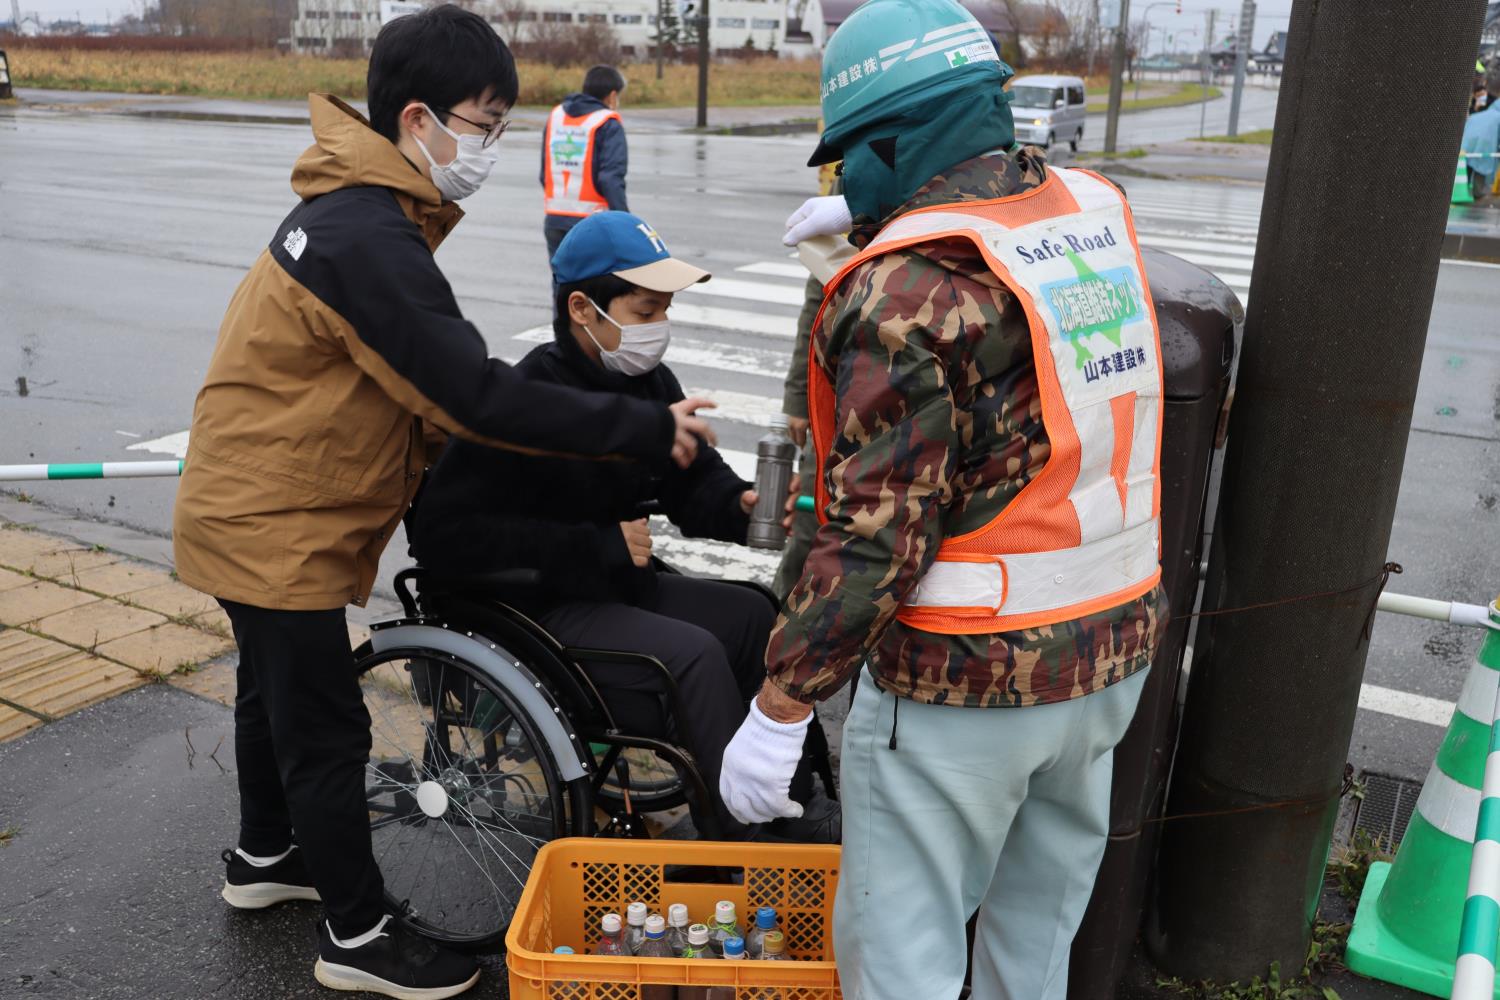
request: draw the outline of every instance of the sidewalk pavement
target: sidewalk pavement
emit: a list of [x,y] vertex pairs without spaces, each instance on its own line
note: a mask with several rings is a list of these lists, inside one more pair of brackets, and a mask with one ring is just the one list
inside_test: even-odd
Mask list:
[[[233,702],[235,655],[229,621],[215,600],[180,583],[170,568],[170,542],[114,525],[72,519],[8,497],[0,499],[0,744],[90,706],[150,684],[168,684],[230,706]],[[363,624],[394,611],[382,601],[373,609],[352,609],[351,642],[358,645],[369,635]]]

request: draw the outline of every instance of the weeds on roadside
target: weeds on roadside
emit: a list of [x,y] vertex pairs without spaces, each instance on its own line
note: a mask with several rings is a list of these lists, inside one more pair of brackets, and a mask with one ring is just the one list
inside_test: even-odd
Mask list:
[[1352,905],[1357,902],[1363,890],[1371,864],[1381,861],[1390,862],[1395,855],[1382,838],[1362,829],[1356,829],[1349,843],[1335,848],[1331,853],[1325,871],[1325,882],[1335,889]]
[[20,832],[20,828],[13,824],[0,828],[0,847],[7,847]]

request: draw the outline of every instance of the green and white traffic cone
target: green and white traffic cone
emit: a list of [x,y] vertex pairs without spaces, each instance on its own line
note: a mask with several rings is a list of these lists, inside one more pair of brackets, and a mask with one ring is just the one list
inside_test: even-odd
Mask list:
[[1470,187],[1465,154],[1459,153],[1450,203],[1455,205],[1466,204],[1473,204],[1475,200]]
[[1482,643],[1394,861],[1371,865],[1348,942],[1345,964],[1357,973],[1436,996],[1449,997],[1460,947],[1460,928],[1468,894],[1469,873],[1500,679],[1500,605],[1491,605],[1489,618],[1492,626]]

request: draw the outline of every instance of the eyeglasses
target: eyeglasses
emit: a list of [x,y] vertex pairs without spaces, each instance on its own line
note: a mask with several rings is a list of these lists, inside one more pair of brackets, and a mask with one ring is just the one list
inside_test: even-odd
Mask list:
[[492,125],[488,125],[468,119],[447,108],[437,109],[459,120],[476,128],[483,130],[484,136],[482,143],[482,148],[488,148],[492,145],[507,131],[511,123],[511,119],[504,119]]

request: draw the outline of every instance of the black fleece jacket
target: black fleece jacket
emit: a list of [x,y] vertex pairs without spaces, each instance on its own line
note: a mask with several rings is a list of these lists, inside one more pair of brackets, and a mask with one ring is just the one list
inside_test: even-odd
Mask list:
[[[632,461],[598,462],[507,452],[456,439],[450,443],[429,476],[409,524],[413,553],[421,564],[439,573],[458,574],[527,567],[541,572],[541,587],[522,604],[535,613],[559,601],[574,599],[646,603],[655,589],[655,569],[634,567],[618,524],[637,518],[640,504],[659,500],[665,514],[686,536],[745,543],[749,520],[738,499],[751,486],[732,471],[715,449],[701,444],[696,460],[685,470],[673,464],[657,470]],[[569,333],[535,349],[515,367],[527,378],[670,404],[685,398],[678,380],[664,364],[643,376],[624,376],[606,370],[587,356]]]

